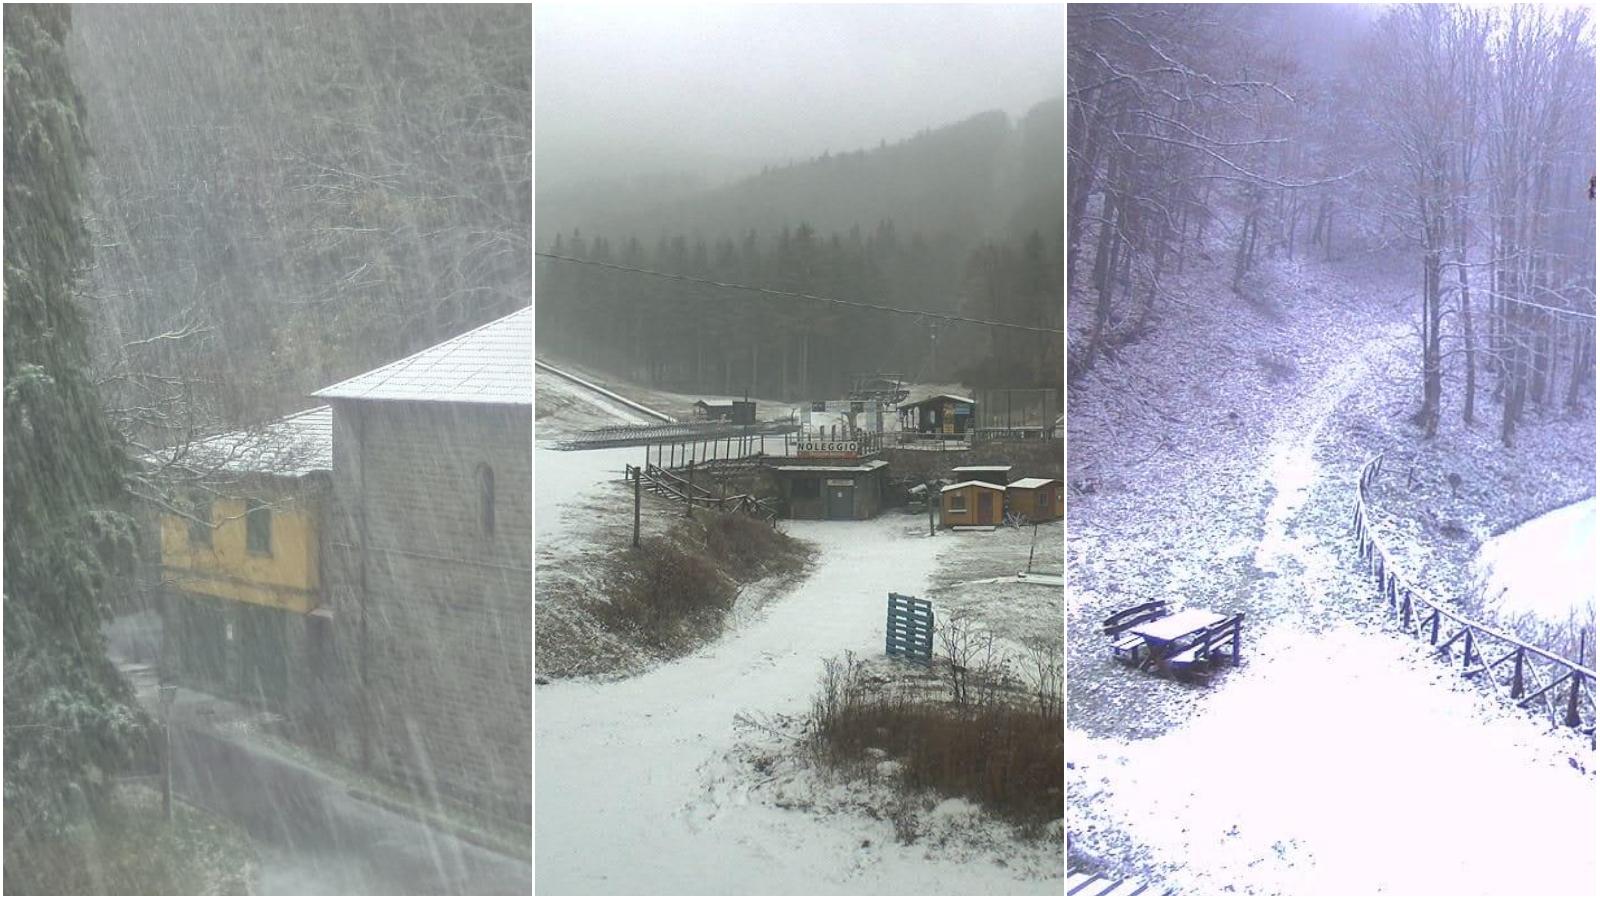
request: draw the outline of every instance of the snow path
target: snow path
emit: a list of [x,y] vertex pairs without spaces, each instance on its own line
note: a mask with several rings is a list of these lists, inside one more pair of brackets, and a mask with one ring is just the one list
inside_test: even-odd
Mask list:
[[861,657],[881,654],[883,603],[888,591],[925,593],[939,543],[899,516],[862,522],[790,522],[789,533],[817,544],[821,553],[812,576],[785,596],[771,601],[760,616],[694,655],[618,682],[564,682],[538,687],[535,698],[535,878],[538,893],[752,893],[1058,893],[1061,879],[1034,876],[986,861],[947,859],[922,844],[899,845],[893,824],[843,812],[824,816],[777,808],[748,798],[747,775],[727,755],[740,742],[735,717],[742,713],[800,715],[808,708],[824,658],[852,651]]
[[[1224,672],[1206,689],[1189,688],[1113,667],[1098,642],[1084,640],[1071,652],[1096,654],[1081,670],[1095,700],[1077,702],[1095,721],[1069,719],[1068,828],[1074,850],[1123,874],[1145,871],[1185,893],[1595,894],[1596,784],[1587,739],[1547,731],[1537,720],[1484,695],[1430,658],[1424,646],[1383,628],[1372,591],[1355,562],[1347,521],[1358,461],[1319,456],[1332,439],[1327,422],[1354,392],[1378,390],[1368,378],[1409,347],[1409,331],[1399,326],[1355,347],[1346,336],[1359,330],[1327,329],[1327,361],[1310,387],[1291,385],[1276,396],[1268,440],[1214,444],[1173,476],[1143,479],[1111,509],[1163,508],[1143,524],[1158,538],[1145,538],[1093,506],[1071,525],[1075,540],[1091,539],[1071,552],[1069,576],[1083,584],[1073,602],[1095,611],[1164,581],[1183,603],[1246,613],[1245,667]],[[1170,536],[1184,503],[1236,512],[1217,521],[1212,533]],[[1258,511],[1259,541],[1235,572],[1225,566],[1242,551],[1237,526],[1249,524],[1249,507]],[[1236,481],[1196,477],[1228,471]]]
[[1294,538],[1289,533],[1289,524],[1305,503],[1312,487],[1321,475],[1316,459],[1317,444],[1329,417],[1370,372],[1372,357],[1388,347],[1376,340],[1319,382],[1280,422],[1267,453],[1265,478],[1275,492],[1264,516],[1264,533],[1256,548],[1255,565],[1263,571],[1285,574],[1284,563],[1290,560],[1306,561],[1313,542],[1308,538]]

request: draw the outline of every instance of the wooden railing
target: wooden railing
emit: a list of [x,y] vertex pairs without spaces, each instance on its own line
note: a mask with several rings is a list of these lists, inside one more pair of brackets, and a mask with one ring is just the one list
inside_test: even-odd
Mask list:
[[714,492],[708,487],[683,476],[661,467],[647,463],[643,468],[625,465],[625,477],[630,481],[639,477],[642,489],[684,504],[686,509],[695,506],[722,511],[738,512],[770,522],[778,519],[778,513],[771,502],[750,494],[724,495]]
[[1384,544],[1373,531],[1367,492],[1381,471],[1383,455],[1379,453],[1361,468],[1353,522],[1359,555],[1403,630],[1428,642],[1465,677],[1477,678],[1497,694],[1504,693],[1519,706],[1547,718],[1551,723],[1577,729],[1595,739],[1595,670],[1465,617],[1416,586],[1398,572]]

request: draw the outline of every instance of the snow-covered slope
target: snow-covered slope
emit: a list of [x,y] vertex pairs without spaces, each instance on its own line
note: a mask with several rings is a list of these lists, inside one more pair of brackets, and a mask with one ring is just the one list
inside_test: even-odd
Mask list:
[[1596,503],[1592,498],[1552,511],[1484,543],[1477,560],[1477,570],[1485,579],[1485,597],[1502,619],[1511,619],[1532,614],[1546,625],[1565,626],[1571,622],[1592,623],[1595,616],[1596,574]]
[[1018,844],[959,803],[936,806],[925,815],[947,844],[898,843],[895,823],[850,809],[850,790],[786,768],[763,775],[749,764],[750,746],[772,736],[740,726],[741,716],[790,728],[808,708],[824,658],[852,651],[862,657],[881,655],[885,595],[890,591],[924,593],[942,538],[928,538],[921,519],[888,515],[867,522],[791,522],[784,525],[793,535],[816,543],[821,553],[812,576],[703,651],[624,681],[567,681],[539,687],[535,694],[536,760],[536,890],[541,893],[1059,894],[1062,889],[1060,843]]

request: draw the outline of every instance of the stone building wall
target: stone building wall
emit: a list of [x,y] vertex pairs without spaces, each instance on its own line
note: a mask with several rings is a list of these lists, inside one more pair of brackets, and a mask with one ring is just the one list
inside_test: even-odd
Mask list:
[[[350,714],[335,739],[341,755],[360,761],[362,659],[365,655],[371,765],[379,774],[510,817],[526,818],[531,812],[531,630],[532,624],[531,407],[489,405],[334,400],[335,510],[329,518],[323,580],[334,619],[338,685]],[[493,472],[493,533],[484,532],[481,465]],[[369,541],[364,553],[358,525],[364,504]],[[365,557],[365,626],[363,630],[361,577]]]

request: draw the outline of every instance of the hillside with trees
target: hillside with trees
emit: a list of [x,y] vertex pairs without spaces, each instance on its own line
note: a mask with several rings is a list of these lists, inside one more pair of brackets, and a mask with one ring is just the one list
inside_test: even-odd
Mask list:
[[[1583,893],[1594,886],[1595,388],[1594,28],[1588,9],[1529,5],[1074,5],[1068,6],[1068,446],[1066,663],[1069,870],[1148,880],[1152,893]],[[1135,625],[1129,651],[1109,646],[1104,626],[1150,614],[1180,633],[1169,613],[1235,628],[1231,649],[1211,647],[1218,625],[1172,642]],[[1476,809],[1538,808],[1541,828],[1484,830]],[[1505,866],[1508,858],[1540,858],[1540,866]]]
[[[593,210],[540,210],[542,236],[556,215],[567,216],[539,244],[548,253],[712,280],[1058,330],[1061,326],[1061,103],[1041,102],[1015,124],[996,111],[874,149],[832,154],[620,216],[601,203]],[[961,380],[998,386],[1051,386],[1060,384],[1061,354],[1058,336],[947,322],[667,280],[547,258],[540,261],[537,311],[539,348],[675,390],[797,398],[833,396],[856,371],[897,371],[921,381]]]
[[1297,52],[1283,11],[1186,6],[1129,10],[1084,5],[1068,20],[1081,38],[1069,51],[1068,265],[1084,277],[1074,301],[1069,367],[1075,378],[1143,334],[1169,309],[1170,283],[1201,255],[1209,266],[1208,233],[1226,247],[1230,290],[1242,304],[1259,308],[1278,302],[1263,293],[1262,265],[1269,260],[1335,258],[1374,251],[1411,259],[1418,270],[1420,387],[1416,423],[1432,437],[1448,403],[1468,426],[1486,413],[1477,389],[1489,378],[1503,442],[1510,446],[1526,406],[1574,406],[1593,377],[1593,208],[1585,190],[1594,152],[1592,52],[1585,15],[1521,12],[1506,14],[1408,5],[1381,19],[1356,43],[1351,19],[1333,9],[1304,12],[1298,35],[1320,26],[1347,41],[1348,53],[1338,59]]
[[98,374],[127,431],[160,446],[183,434],[263,421],[306,406],[308,392],[407,354],[530,303],[530,10],[513,6],[245,6],[82,8],[70,44],[96,149],[85,184],[96,259],[89,284]]

